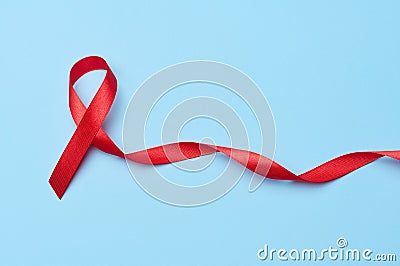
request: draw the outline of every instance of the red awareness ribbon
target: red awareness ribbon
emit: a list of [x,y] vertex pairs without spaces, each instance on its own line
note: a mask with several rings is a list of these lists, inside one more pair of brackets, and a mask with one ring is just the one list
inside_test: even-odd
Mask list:
[[[70,72],[69,91],[69,105],[71,113],[77,127],[67,146],[61,156],[49,180],[50,184],[59,198],[61,199],[72,179],[88,149],[92,145],[105,152],[122,158],[126,158],[138,163],[156,165],[172,163],[218,152],[224,153],[250,170],[264,177],[274,179],[316,183],[327,182],[341,177],[378,159],[385,156],[400,160],[400,151],[374,151],[349,153],[333,159],[299,175],[295,174],[273,161],[259,154],[249,151],[194,142],[182,142],[163,145],[129,154],[125,154],[119,149],[102,128],[102,124],[108,113],[116,96],[117,86],[117,81],[109,66],[103,58],[95,56],[91,56],[82,59],[75,63]],[[100,87],[87,108],[80,99],[73,86],[78,79],[87,73],[96,70],[106,70],[106,75]]]

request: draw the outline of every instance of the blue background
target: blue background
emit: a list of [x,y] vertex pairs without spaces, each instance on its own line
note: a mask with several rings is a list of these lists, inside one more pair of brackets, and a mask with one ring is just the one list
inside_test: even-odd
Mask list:
[[[321,249],[335,244],[337,238],[343,236],[352,248],[369,248],[377,252],[399,254],[399,206],[400,164],[394,160],[382,159],[330,184],[317,185],[267,181],[254,194],[247,191],[250,174],[246,173],[237,186],[223,198],[211,204],[195,208],[174,207],[161,203],[143,192],[130,175],[125,162],[94,149],[90,150],[62,201],[58,200],[46,181],[75,128],[68,109],[68,72],[74,61],[88,55],[101,55],[107,59],[119,81],[118,95],[104,126],[120,147],[124,112],[131,96],[145,79],[163,67],[186,60],[203,59],[219,61],[235,66],[250,76],[263,91],[274,114],[277,131],[276,160],[296,173],[301,173],[331,158],[350,151],[398,149],[400,80],[400,5],[397,1],[267,1],[246,3],[203,1],[199,2],[105,1],[57,1],[24,3],[15,1],[2,1],[0,11],[1,134],[0,225],[0,265],[259,265],[271,263],[258,261],[256,253],[266,243],[275,248],[310,248]],[[319,264],[341,263],[325,261]]]

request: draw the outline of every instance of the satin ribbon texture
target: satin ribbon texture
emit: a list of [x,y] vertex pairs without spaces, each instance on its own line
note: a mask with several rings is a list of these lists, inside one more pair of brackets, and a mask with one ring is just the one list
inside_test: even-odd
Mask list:
[[[148,149],[126,154],[119,149],[102,128],[102,124],[108,113],[116,96],[117,88],[117,80],[107,63],[102,57],[90,56],[82,59],[75,63],[70,71],[69,88],[69,106],[72,117],[77,127],[56,165],[48,181],[60,200],[62,198],[88,149],[92,145],[105,152],[122,158],[126,158],[138,163],[156,165],[172,163],[218,152],[225,154],[252,171],[266,178],[281,180],[289,180],[299,182],[321,183],[337,179],[384,156],[400,160],[400,151],[373,151],[349,153],[333,159],[299,175],[293,173],[277,163],[262,155],[249,151],[194,142],[182,142],[163,145]],[[85,74],[95,70],[105,70],[106,74],[102,83],[88,107],[86,108],[73,87],[75,82]]]

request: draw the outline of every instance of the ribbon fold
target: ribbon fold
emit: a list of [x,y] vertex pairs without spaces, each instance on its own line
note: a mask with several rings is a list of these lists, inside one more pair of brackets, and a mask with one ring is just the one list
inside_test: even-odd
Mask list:
[[[156,165],[172,163],[218,152],[225,154],[257,174],[271,179],[318,183],[332,181],[360,168],[380,158],[386,156],[400,161],[400,151],[374,151],[349,153],[333,159],[299,175],[293,173],[277,163],[262,155],[249,151],[194,142],[183,142],[167,144],[125,155],[116,145],[102,128],[102,124],[108,113],[116,96],[117,86],[117,81],[109,66],[103,58],[96,56],[90,56],[80,60],[71,67],[69,85],[69,105],[71,114],[77,127],[56,165],[48,181],[60,200],[62,198],[89,147],[93,145],[104,152],[139,163]],[[105,70],[106,74],[102,83],[87,109],[72,86],[80,77],[94,70]]]

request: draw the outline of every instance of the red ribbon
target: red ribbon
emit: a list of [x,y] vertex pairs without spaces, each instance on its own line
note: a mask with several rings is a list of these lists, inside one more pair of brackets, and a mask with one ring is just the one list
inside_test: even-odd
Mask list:
[[[271,179],[286,180],[317,183],[330,181],[341,177],[382,157],[386,156],[400,160],[400,151],[377,151],[349,153],[333,159],[302,174],[296,175],[275,162],[259,154],[249,151],[236,149],[193,142],[181,142],[164,145],[128,154],[123,153],[110,138],[101,126],[113,103],[117,89],[117,81],[113,73],[104,59],[96,56],[91,56],[79,60],[72,68],[70,72],[69,91],[69,104],[71,113],[77,127],[67,146],[61,156],[49,180],[50,184],[59,198],[61,199],[88,149],[92,145],[105,152],[119,157],[128,159],[139,163],[157,165],[181,161],[217,152],[221,152],[235,160],[250,170],[258,174]],[[74,83],[85,74],[94,70],[106,70],[106,75],[100,87],[88,107],[83,104],[73,87]]]

